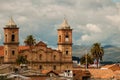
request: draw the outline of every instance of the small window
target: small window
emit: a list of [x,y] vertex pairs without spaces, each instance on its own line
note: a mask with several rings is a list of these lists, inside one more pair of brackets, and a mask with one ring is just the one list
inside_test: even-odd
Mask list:
[[7,49],[5,52],[6,56],[7,54]]
[[12,53],[13,57],[15,55],[15,51],[13,49]]
[[42,65],[41,66],[40,64],[39,69],[42,69]]
[[39,55],[39,60],[42,60],[42,54]]
[[56,65],[54,65],[53,68],[53,70],[56,70]]
[[27,59],[27,55],[25,55],[26,60]]
[[54,60],[56,60],[56,55],[54,55]]
[[59,42],[61,42],[61,36],[59,34]]
[[75,74],[74,72],[73,76],[77,75]]
[[7,33],[5,36],[5,40],[7,43]]
[[16,35],[12,34],[11,41],[15,41],[15,36]]
[[66,51],[66,55],[68,55],[68,51]]

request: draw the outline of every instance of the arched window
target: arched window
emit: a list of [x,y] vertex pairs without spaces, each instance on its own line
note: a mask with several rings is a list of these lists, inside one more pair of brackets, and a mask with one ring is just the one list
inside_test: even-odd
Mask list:
[[7,55],[7,49],[5,52],[5,55]]
[[40,65],[39,67],[40,71],[42,69],[42,65]]
[[15,53],[15,52],[16,51],[12,50],[12,54],[14,57]]
[[7,42],[7,33],[5,36],[5,42]]
[[59,42],[61,42],[61,35],[59,35]]
[[69,40],[69,36],[67,34],[65,37],[65,41],[68,42]]
[[53,68],[53,70],[56,70],[56,65],[54,65]]
[[56,60],[56,55],[54,55],[53,59]]
[[66,50],[66,55],[68,55],[68,50]]
[[39,60],[42,60],[42,54],[39,55]]
[[15,36],[16,35],[12,34],[11,39],[11,41],[15,41]]

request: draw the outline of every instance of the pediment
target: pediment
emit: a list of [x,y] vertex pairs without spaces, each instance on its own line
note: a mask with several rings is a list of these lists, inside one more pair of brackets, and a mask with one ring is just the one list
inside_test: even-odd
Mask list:
[[37,43],[36,46],[42,46],[47,47],[47,45],[43,42],[41,41]]

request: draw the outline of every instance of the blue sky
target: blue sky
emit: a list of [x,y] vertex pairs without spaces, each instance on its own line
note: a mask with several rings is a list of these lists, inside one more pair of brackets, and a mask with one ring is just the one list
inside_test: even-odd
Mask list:
[[0,0],[0,43],[2,46],[3,40],[3,26],[4,28],[7,23],[11,15],[13,17],[15,22],[18,26],[20,29],[20,36],[19,41],[20,39],[20,44],[23,45],[23,42],[27,35],[28,35],[32,34],[36,39],[38,41],[42,40],[42,41],[46,42],[49,46],[54,47],[58,46],[57,45],[57,30],[60,26],[63,21],[65,15],[71,28],[73,28],[73,44],[76,45],[90,45],[96,42],[100,42],[103,45],[113,45],[120,46],[120,4],[118,0],[18,0]]
[[111,0],[114,2],[120,2],[120,0]]

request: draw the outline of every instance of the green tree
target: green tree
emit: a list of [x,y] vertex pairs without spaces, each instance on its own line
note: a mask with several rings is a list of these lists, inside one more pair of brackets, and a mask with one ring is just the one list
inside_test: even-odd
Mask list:
[[24,42],[26,46],[29,46],[30,48],[31,49],[36,43],[36,39],[32,36],[34,35],[28,35]]
[[86,58],[87,60],[87,65],[92,64],[93,64],[93,59],[91,55],[89,54],[85,54],[87,55],[83,55],[80,59],[80,63],[82,64],[86,64]]
[[28,62],[26,58],[23,56],[18,56],[17,60],[15,61],[19,64],[26,64]]
[[97,63],[97,67],[98,69],[98,65],[100,59],[101,61],[104,54],[104,52],[103,48],[102,48],[100,43],[94,43],[91,49],[91,55],[92,55],[94,59],[96,59]]
[[[26,46],[29,46],[29,49],[31,53],[33,53],[32,49],[35,45],[36,44],[36,40],[33,35],[28,35],[24,42]],[[30,66],[32,66],[32,55],[31,57]]]

